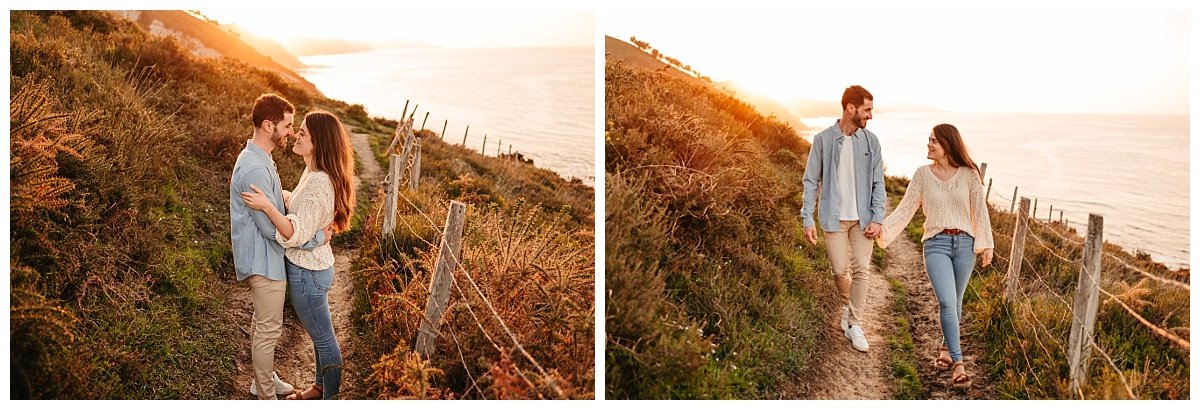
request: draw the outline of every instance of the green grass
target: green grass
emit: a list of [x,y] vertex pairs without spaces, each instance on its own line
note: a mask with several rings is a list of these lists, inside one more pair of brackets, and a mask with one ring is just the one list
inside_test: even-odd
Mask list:
[[606,68],[606,309],[606,397],[643,399],[706,398],[732,399],[798,397],[799,383],[810,373],[832,336],[823,317],[834,310],[834,297],[823,246],[808,246],[798,222],[803,161],[795,153],[808,151],[808,144],[784,124],[761,115],[745,103],[694,81],[670,78],[618,63],[607,63]]
[[909,316],[907,291],[902,282],[893,278],[888,278],[889,283],[892,290],[892,301],[891,312],[893,319],[894,331],[888,337],[889,351],[890,355],[889,359],[893,380],[893,398],[901,400],[910,400],[922,398],[924,391],[917,368],[918,364]]

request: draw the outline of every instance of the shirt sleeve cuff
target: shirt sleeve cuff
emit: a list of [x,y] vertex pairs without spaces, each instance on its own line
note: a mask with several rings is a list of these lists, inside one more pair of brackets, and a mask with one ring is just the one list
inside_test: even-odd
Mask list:
[[284,239],[279,231],[276,229],[276,240],[285,248],[290,248],[297,247],[301,244],[299,232],[298,228],[300,223],[298,215],[289,214],[285,216],[291,223],[293,227],[293,235],[288,239]]

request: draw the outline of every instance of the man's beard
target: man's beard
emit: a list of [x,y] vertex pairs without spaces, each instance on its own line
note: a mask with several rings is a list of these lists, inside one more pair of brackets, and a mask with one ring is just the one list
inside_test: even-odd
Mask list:
[[275,144],[276,148],[286,148],[287,143],[286,138],[286,134],[278,134],[272,136],[272,142]]

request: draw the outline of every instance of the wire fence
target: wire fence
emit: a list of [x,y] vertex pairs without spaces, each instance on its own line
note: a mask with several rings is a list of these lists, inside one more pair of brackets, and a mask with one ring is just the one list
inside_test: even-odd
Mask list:
[[[1089,221],[1089,231],[1085,242],[1066,237],[1068,225],[1062,221],[1062,208],[1058,209],[1061,221],[1041,221],[1029,215],[1029,198],[1016,196],[1018,187],[1011,198],[992,190],[992,180],[988,180],[988,207],[998,207],[989,197],[994,194],[1013,210],[1020,223],[1014,224],[1010,246],[1021,244],[1022,249],[1013,249],[1011,258],[994,255],[1010,267],[1007,274],[1033,279],[1022,282],[1015,277],[1008,277],[1005,295],[1016,295],[1016,298],[1006,296],[1005,309],[1012,315],[1012,303],[1025,311],[1021,318],[1029,320],[1033,346],[1049,357],[1066,356],[1070,364],[1071,391],[1083,399],[1087,364],[1091,352],[1098,353],[1102,360],[1118,377],[1125,393],[1131,398],[1139,398],[1117,359],[1098,345],[1093,336],[1099,296],[1118,305],[1144,329],[1185,352],[1190,351],[1190,341],[1183,337],[1148,320],[1120,297],[1105,289],[1102,282],[1105,277],[1112,278],[1120,272],[1130,273],[1165,286],[1190,293],[1190,284],[1149,272],[1104,249],[1100,234],[1104,219],[1093,214]],[[1062,287],[1052,286],[1047,280],[1048,276],[1038,268],[1035,262],[1028,259],[1025,251],[1031,245],[1024,245],[1026,237],[1033,237],[1034,249],[1054,260],[1049,262],[1061,266],[1079,266],[1080,271],[1073,304],[1063,293]],[[1048,312],[1061,311],[1069,312],[1071,326],[1069,335],[1059,334],[1051,330],[1054,326],[1047,325],[1037,313],[1048,310],[1035,308],[1034,295],[1045,295],[1056,304],[1062,303],[1067,309],[1049,309]],[[1024,343],[1019,343],[1027,369],[1040,384],[1039,372],[1034,372]],[[1054,236],[1044,240],[1043,235],[1048,233]],[[1021,334],[1013,324],[1014,334]],[[1062,241],[1056,245],[1054,237]],[[1028,275],[1020,274],[1023,268]],[[1013,270],[1013,263],[1020,265]],[[1055,209],[1051,206],[1051,218]]]
[[[515,352],[533,367],[548,387],[560,398],[567,397],[544,367],[533,357],[500,315],[490,299],[477,284],[474,276],[455,252],[442,252],[439,257],[438,265],[447,262],[454,266],[451,272],[450,282],[461,300],[474,324],[489,343],[502,355],[507,355],[508,351],[488,329],[479,313],[489,317],[497,324]],[[386,206],[377,207],[376,213],[387,212],[384,216],[386,237],[395,226],[393,220],[398,219],[411,236],[430,248],[439,249],[438,245],[428,239],[405,218],[395,218],[398,212],[394,198],[401,198],[412,210],[411,215],[419,215],[439,238],[445,238],[445,233],[428,213],[410,199],[399,187],[401,179],[396,177],[396,169],[391,169],[381,182],[388,186],[388,200]],[[469,379],[473,390],[484,396],[466,361],[462,346],[452,327],[446,327]],[[397,132],[387,150],[389,155],[401,138],[411,141],[413,137],[412,128],[413,116],[397,124]],[[419,162],[419,139],[416,150],[411,150],[407,141],[404,150],[406,154],[415,152],[416,158],[406,155],[399,161],[406,171]],[[447,308],[435,298],[434,279],[426,287],[430,309],[444,312]],[[538,386],[524,374],[517,362],[511,362],[516,374],[532,391],[537,392]],[[384,250],[387,245],[397,254],[403,254],[397,241],[383,240],[380,257],[384,258]],[[439,323],[433,323],[428,316],[422,317],[422,323],[431,327],[433,337],[441,333]],[[477,313],[470,297],[477,297],[486,311]],[[468,285],[466,291],[460,283],[460,276]],[[411,180],[410,188],[415,190],[416,180]],[[441,261],[442,256],[448,256],[449,261]],[[419,178],[419,172],[410,177]],[[498,145],[497,156],[501,155]]]

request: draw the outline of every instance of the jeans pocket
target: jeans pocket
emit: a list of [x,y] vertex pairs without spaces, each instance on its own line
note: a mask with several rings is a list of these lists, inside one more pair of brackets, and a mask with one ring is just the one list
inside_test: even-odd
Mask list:
[[305,269],[308,274],[308,279],[311,280],[312,286],[316,291],[323,294],[328,292],[331,288],[333,277],[332,268],[318,271],[309,270]]

